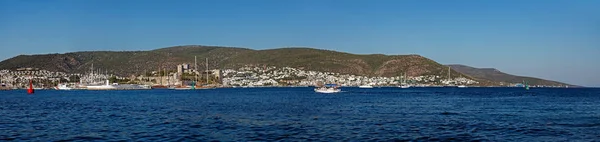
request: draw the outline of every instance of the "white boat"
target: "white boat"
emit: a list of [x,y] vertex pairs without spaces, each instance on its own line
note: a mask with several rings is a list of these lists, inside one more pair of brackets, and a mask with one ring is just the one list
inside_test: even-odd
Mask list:
[[110,85],[109,80],[106,80],[106,84],[104,85],[92,85],[86,86],[88,90],[116,90],[117,88],[116,86]]
[[190,86],[181,86],[179,87],[174,87],[171,89],[176,90],[190,90],[193,88]]
[[67,84],[59,84],[54,88],[57,90],[70,90],[73,88],[68,87]]
[[406,73],[403,74],[405,75],[403,75],[401,84],[403,85],[399,86],[401,88],[410,88],[410,84],[409,86],[406,82],[406,78],[405,80],[406,76]]
[[315,87],[314,91],[320,93],[336,93],[341,92],[341,89],[338,88],[337,85],[333,84],[329,84],[322,87],[316,88]]
[[460,88],[466,88],[466,86],[464,85],[460,85],[456,87]]
[[314,91],[320,93],[337,93],[341,91],[341,89],[333,88],[315,88]]
[[174,88],[174,90],[191,90],[193,88],[189,88],[186,87],[182,88]]
[[373,86],[369,85],[363,85],[359,86],[359,88],[373,88]]

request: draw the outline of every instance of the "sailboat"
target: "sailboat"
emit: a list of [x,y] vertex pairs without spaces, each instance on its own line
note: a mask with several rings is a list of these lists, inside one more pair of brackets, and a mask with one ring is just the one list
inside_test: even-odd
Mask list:
[[206,81],[205,85],[198,86],[198,83],[196,83],[196,85],[195,89],[214,89],[217,87],[213,84],[209,84],[210,82],[209,65],[209,61],[207,57],[206,59]]
[[[157,74],[160,78],[158,82],[157,80],[157,84],[159,82],[161,83],[156,85],[151,86],[152,89],[165,89],[169,87],[162,84],[164,83],[162,82],[163,78],[161,77],[163,77],[163,73],[161,73],[161,70],[159,66],[158,70],[158,74]],[[166,72],[166,70],[163,71]]]
[[402,81],[401,86],[398,87],[402,88],[410,88],[410,84],[409,86],[406,82],[406,74],[405,72],[402,78]]
[[522,81],[524,82],[524,86],[526,90],[529,90],[529,86],[526,81]]

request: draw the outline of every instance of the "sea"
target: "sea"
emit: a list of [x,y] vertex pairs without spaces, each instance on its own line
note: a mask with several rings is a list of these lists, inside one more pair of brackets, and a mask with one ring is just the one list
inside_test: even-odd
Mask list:
[[196,90],[143,90],[97,91],[73,90],[69,91],[39,90],[29,96],[25,90],[0,91],[0,141],[600,141],[600,89],[586,88],[532,88],[528,90],[521,88],[412,88],[404,89],[395,87],[366,89],[356,88],[342,88],[342,92],[331,94],[315,93],[311,87],[275,88],[227,88]]

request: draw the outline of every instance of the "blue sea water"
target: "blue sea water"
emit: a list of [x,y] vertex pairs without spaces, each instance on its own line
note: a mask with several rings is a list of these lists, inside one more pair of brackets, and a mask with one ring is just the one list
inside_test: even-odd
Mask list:
[[12,140],[17,141],[152,141],[288,141],[589,141],[600,140],[600,89],[548,89],[534,88],[527,90],[520,88],[377,88],[370,89],[342,88],[344,92],[336,94],[319,94],[307,87],[296,88],[240,88],[197,90],[82,91],[65,91],[41,90],[32,95],[27,95],[25,90],[0,91],[0,141]]

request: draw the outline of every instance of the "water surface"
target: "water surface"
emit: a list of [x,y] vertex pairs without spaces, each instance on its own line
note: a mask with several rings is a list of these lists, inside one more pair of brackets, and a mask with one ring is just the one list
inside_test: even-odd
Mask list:
[[600,140],[600,89],[546,89],[536,88],[529,90],[518,88],[376,88],[370,89],[342,88],[344,92],[337,94],[317,94],[307,87],[298,88],[243,88],[196,90],[85,91],[63,91],[41,90],[32,95],[27,95],[25,90],[0,91],[0,140],[32,141],[89,140],[110,141],[126,140],[147,141],[272,141],[276,140],[297,141],[450,141],[585,141]]

